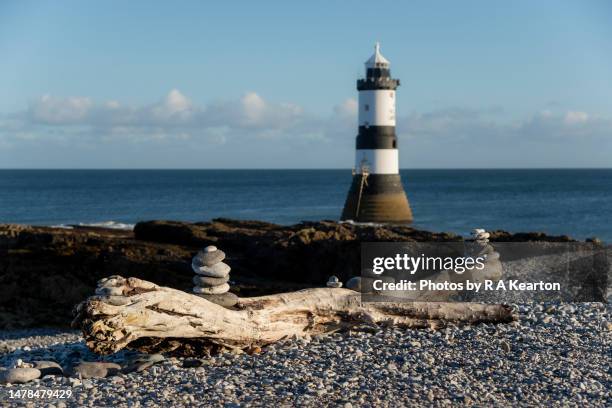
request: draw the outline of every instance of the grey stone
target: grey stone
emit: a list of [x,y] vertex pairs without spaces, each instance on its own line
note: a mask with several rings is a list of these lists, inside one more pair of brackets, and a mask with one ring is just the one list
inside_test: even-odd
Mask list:
[[41,377],[41,371],[35,368],[11,368],[6,370],[0,371],[0,383],[6,383],[19,384],[26,383]]
[[204,287],[196,286],[193,288],[193,292],[197,294],[209,294],[213,295],[218,294],[222,294],[228,292],[230,288],[229,284],[225,283],[223,284],[218,286]]
[[70,374],[74,377],[80,377],[81,379],[96,378],[103,378],[109,375],[115,375],[121,370],[121,366],[115,363],[107,362],[80,362],[72,368]]
[[361,291],[361,277],[352,277],[352,278],[348,280],[346,284],[346,288],[349,289],[359,292]]
[[229,275],[231,268],[226,264],[221,262],[211,266],[200,266],[196,264],[192,264],[192,268],[195,273],[201,275],[218,278],[223,278]]
[[224,252],[220,250],[216,250],[211,252],[207,252],[205,250],[199,252],[194,258],[194,264],[201,266],[212,266],[224,260],[226,256]]
[[33,361],[34,365],[34,368],[41,370],[41,376],[52,375],[63,375],[63,370],[61,366],[57,363],[53,361]]
[[143,354],[145,355],[140,355],[135,358],[130,360],[123,370],[124,373],[137,372],[141,372],[154,365],[165,360],[165,357],[161,354]]
[[219,305],[223,307],[231,307],[237,304],[239,299],[236,294],[230,292],[226,292],[226,293],[218,295],[214,295],[200,294],[197,295],[211,302]]
[[193,280],[194,285],[202,287],[217,286],[221,285],[229,281],[229,274],[224,277],[218,278],[200,275],[194,275]]

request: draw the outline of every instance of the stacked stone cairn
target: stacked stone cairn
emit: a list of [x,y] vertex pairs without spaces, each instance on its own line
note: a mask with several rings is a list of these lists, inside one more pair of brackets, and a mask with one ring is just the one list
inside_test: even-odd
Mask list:
[[499,258],[499,253],[495,252],[494,248],[489,244],[489,240],[490,234],[483,229],[473,229],[471,233],[471,239],[466,242],[466,249],[469,255],[474,256],[482,256],[486,257],[487,261],[491,261],[495,260]]
[[326,286],[330,288],[341,288],[343,284],[339,280],[335,275],[332,275],[328,280]]
[[502,266],[500,260],[499,262],[500,255],[489,242],[490,234],[483,229],[478,228],[471,231],[471,239],[466,240],[466,256],[477,257],[485,257],[485,269],[481,272],[472,271],[471,281],[480,281],[485,279],[496,280],[501,279],[502,273]]
[[211,302],[227,308],[234,306],[238,301],[238,296],[230,292],[229,280],[230,266],[223,262],[226,256],[224,252],[218,249],[214,246],[208,246],[194,256],[192,262],[192,269],[196,274],[193,279],[194,286],[193,291],[196,295],[206,299]]

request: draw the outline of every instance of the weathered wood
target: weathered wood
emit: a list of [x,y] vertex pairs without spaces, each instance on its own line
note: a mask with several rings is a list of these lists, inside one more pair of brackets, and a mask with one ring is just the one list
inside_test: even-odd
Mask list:
[[495,323],[512,321],[514,317],[509,306],[468,303],[417,302],[405,303],[361,303],[360,293],[342,288],[316,288],[268,296],[240,299],[235,311],[224,308],[192,294],[161,286],[139,279],[114,276],[100,281],[96,294],[78,305],[73,325],[82,329],[88,347],[98,353],[105,354],[115,352],[125,347],[170,349],[179,347],[182,342],[193,345],[195,341],[200,343],[200,349],[213,350],[222,348],[247,350],[273,343],[285,338],[311,336],[359,326],[377,324],[413,328],[441,327],[448,323],[462,323],[473,324],[481,322]]

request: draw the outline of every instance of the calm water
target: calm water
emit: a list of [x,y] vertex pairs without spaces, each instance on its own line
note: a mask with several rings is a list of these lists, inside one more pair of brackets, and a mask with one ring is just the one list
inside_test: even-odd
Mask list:
[[[350,170],[52,170],[0,170],[0,222],[48,225],[110,222],[133,224],[139,220],[160,219],[200,221],[218,217],[265,220],[285,224],[306,220],[335,219],[339,217],[351,179]],[[612,242],[612,170],[405,170],[401,172],[418,227],[464,234],[474,227],[515,231],[542,231],[555,234],[565,234],[580,238],[597,236],[608,242]]]

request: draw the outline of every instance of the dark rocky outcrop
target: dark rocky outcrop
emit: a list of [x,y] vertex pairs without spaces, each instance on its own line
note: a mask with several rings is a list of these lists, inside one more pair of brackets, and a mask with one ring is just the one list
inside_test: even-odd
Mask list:
[[[72,229],[13,225],[0,225],[0,328],[43,326],[69,326],[73,306],[91,294],[100,278],[115,274],[138,277],[162,285],[188,291],[193,287],[190,260],[198,250],[207,245],[216,245],[228,253],[227,263],[232,267],[232,291],[242,296],[247,296],[297,289],[310,286],[323,286],[330,275],[336,275],[343,281],[359,273],[359,243],[378,241],[456,241],[462,238],[453,234],[422,231],[406,226],[359,226],[331,221],[306,222],[290,226],[281,226],[264,222],[217,219],[207,223],[191,223],[167,221],[150,221],[137,224],[133,232],[91,227],[76,227]],[[492,240],[510,241],[519,240],[566,241],[568,237],[552,237],[541,234],[514,234],[498,231],[492,234]]]

